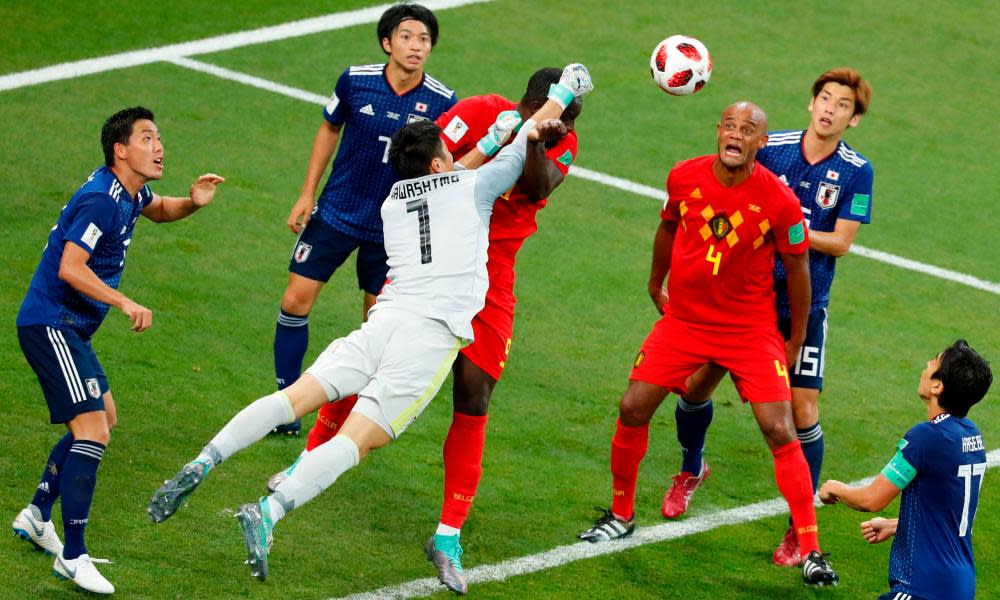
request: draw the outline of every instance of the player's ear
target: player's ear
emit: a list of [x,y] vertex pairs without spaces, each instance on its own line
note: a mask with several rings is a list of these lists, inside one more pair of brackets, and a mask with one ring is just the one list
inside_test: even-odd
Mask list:
[[862,114],[855,114],[850,120],[848,124],[849,128],[857,127],[861,120],[863,116]]
[[381,44],[382,48],[386,54],[391,54],[391,44],[389,38],[381,38]]
[[812,98],[809,103],[807,109],[810,113],[813,112],[814,108],[814,104],[815,98]]
[[766,147],[769,137],[767,133],[765,132],[760,138],[759,142],[758,143],[758,149],[762,149]]
[[114,144],[114,154],[116,158],[123,160],[127,159],[127,153],[126,144],[118,142]]

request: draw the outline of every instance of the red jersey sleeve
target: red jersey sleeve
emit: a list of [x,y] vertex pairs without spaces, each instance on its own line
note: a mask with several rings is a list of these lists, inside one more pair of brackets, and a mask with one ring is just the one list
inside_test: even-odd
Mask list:
[[790,189],[775,178],[771,186],[776,199],[775,204],[776,219],[774,225],[774,236],[777,252],[787,254],[802,254],[808,250],[808,233],[799,200]]
[[474,148],[476,144],[485,134],[499,113],[510,108],[513,103],[499,95],[484,95],[470,97],[460,101],[448,111],[439,116],[435,122],[442,128],[441,138],[457,160]]
[[671,202],[671,197],[680,198],[677,187],[677,164],[671,170],[668,175],[666,183],[666,195],[661,212],[661,219],[665,221],[680,221],[680,215],[677,201]]
[[565,177],[568,173],[570,166],[574,162],[577,155],[578,147],[578,139],[575,131],[569,133],[556,143],[556,144],[545,153]]

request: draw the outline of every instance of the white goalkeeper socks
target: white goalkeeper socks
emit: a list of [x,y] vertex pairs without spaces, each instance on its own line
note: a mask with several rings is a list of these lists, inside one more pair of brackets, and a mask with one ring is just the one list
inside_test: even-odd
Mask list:
[[269,498],[272,510],[272,518],[275,523],[288,512],[311,500],[335,482],[339,476],[359,463],[360,458],[358,446],[346,435],[338,435],[327,442],[304,454],[291,475],[277,487],[274,493]]
[[[267,435],[275,426],[292,422],[295,418],[294,410],[288,397],[284,392],[278,391],[255,401],[236,414],[211,441],[196,460],[214,466]],[[209,451],[214,448],[216,457]]]

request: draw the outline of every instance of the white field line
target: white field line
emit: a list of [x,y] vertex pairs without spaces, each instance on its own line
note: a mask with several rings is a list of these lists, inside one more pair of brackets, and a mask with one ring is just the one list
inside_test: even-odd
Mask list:
[[[8,90],[55,81],[74,78],[97,73],[183,57],[216,52],[246,46],[271,42],[364,24],[376,23],[381,15],[391,4],[382,5],[305,19],[272,26],[159,47],[58,64],[47,67],[0,76],[0,91]],[[491,1],[487,0],[422,0],[422,4],[434,11]]]
[[[612,542],[594,544],[583,542],[561,546],[536,554],[508,560],[492,565],[482,565],[465,571],[470,584],[504,581],[513,576],[528,574],[563,565],[572,562],[621,552],[644,545],[666,541],[701,533],[723,526],[736,525],[787,513],[787,504],[782,497],[679,521],[671,521],[650,527],[641,527],[629,538]],[[436,578],[425,578],[344,597],[339,600],[366,600],[401,599],[428,596],[443,589]],[[994,468],[1000,464],[1000,450],[993,450],[987,454],[988,468]],[[874,478],[865,478],[849,485],[865,485]]]

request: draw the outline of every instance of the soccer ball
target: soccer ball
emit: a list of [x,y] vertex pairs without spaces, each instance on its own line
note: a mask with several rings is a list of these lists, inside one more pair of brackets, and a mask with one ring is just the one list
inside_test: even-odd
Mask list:
[[654,49],[650,59],[650,69],[654,82],[664,91],[673,95],[690,95],[700,90],[709,80],[712,70],[712,63],[710,55],[704,44],[695,38],[682,35],[674,35],[660,42]]

